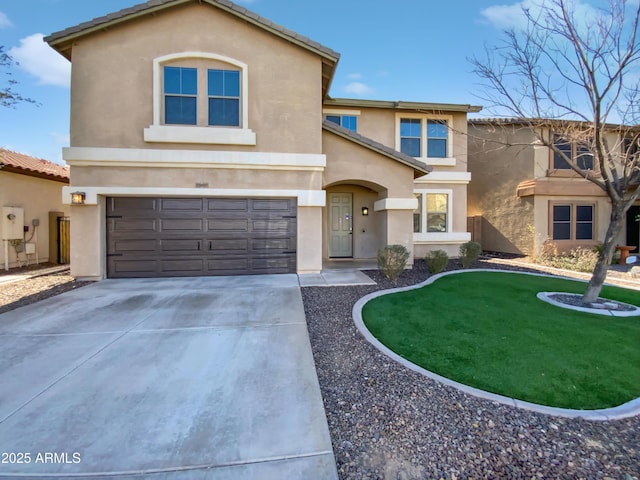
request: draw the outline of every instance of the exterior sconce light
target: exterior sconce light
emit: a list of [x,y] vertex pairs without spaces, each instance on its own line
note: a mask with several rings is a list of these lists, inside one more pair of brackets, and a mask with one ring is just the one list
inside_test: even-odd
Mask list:
[[86,194],[87,193],[78,191],[76,192],[71,193],[71,204],[74,205],[84,205],[85,203]]
[[363,206],[361,210],[362,211],[362,215],[364,216],[368,216],[369,215],[369,211],[368,207],[364,206]]

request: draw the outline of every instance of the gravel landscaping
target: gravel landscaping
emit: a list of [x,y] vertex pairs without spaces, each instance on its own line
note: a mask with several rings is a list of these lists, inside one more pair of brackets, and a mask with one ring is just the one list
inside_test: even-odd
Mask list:
[[[506,478],[637,479],[640,474],[640,417],[608,422],[600,422],[560,418],[517,409],[468,395],[424,377],[395,363],[365,341],[354,326],[351,309],[358,299],[372,291],[414,284],[428,278],[424,263],[419,261],[413,270],[404,272],[395,285],[389,282],[376,271],[364,272],[378,282],[377,286],[353,287],[311,287],[302,289],[310,336],[336,458],[341,479],[421,479]],[[474,265],[479,268],[500,268],[523,271],[535,270],[482,261]],[[448,270],[460,268],[459,262],[451,261]]]
[[[38,270],[43,270],[54,265],[41,264],[37,266],[11,269],[7,272],[3,270],[0,274],[0,314],[82,286],[91,282],[80,282],[71,277],[68,269],[61,272],[42,275],[38,274]],[[34,277],[5,283],[2,283],[3,277],[10,275],[38,275]]]

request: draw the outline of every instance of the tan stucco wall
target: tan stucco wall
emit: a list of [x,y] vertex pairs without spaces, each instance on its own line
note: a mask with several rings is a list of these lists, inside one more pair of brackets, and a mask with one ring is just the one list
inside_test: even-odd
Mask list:
[[153,59],[165,55],[188,51],[212,53],[233,58],[249,66],[249,127],[257,134],[257,146],[208,146],[212,149],[283,152],[318,153],[321,149],[321,62],[320,58],[279,38],[206,4],[194,4],[176,7],[92,35],[74,43],[72,54],[71,111],[71,146],[201,149],[201,145],[144,143],[142,131],[153,123]]
[[534,165],[539,163],[535,149],[512,146],[506,148],[505,143],[527,144],[534,140],[531,132],[507,127],[497,130],[492,127],[469,125],[469,170],[473,178],[468,187],[468,216],[482,216],[482,246],[484,250],[520,254],[533,254],[534,205],[532,197],[523,198],[517,197],[516,188],[521,181],[532,179],[534,174]]
[[412,198],[413,186],[413,169],[397,161],[384,156],[324,130],[323,135],[323,152],[327,157],[327,166],[324,173],[323,185],[327,186],[337,183],[349,183],[349,181],[356,181],[381,193],[386,191],[381,198]]
[[[24,234],[27,241],[33,232],[32,220],[38,219],[41,224],[37,228],[37,243],[38,261],[43,262],[49,261],[49,211],[60,211],[68,215],[70,207],[62,205],[62,187],[66,185],[59,182],[13,173],[4,172],[0,171],[0,207],[5,206],[19,207],[24,209],[24,225],[29,226],[29,232]],[[10,268],[17,266],[16,254],[13,247],[9,246],[9,264]],[[4,268],[5,257],[4,252],[4,243],[0,247],[0,268]],[[21,262],[25,262],[25,254],[21,253],[19,258]],[[35,254],[29,257],[31,263],[35,263]],[[35,243],[35,235],[30,243]],[[56,241],[55,237],[52,241]]]
[[194,188],[196,183],[209,183],[209,188],[280,189],[307,189],[320,190],[322,182],[322,172],[314,171],[258,170],[242,169],[176,168],[115,167],[77,167],[72,168],[72,185],[99,186],[146,187]]

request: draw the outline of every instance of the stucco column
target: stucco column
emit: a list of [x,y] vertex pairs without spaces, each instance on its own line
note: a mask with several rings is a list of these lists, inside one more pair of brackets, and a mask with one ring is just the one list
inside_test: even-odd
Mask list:
[[405,246],[410,253],[408,265],[413,265],[414,260],[413,235],[413,212],[417,207],[417,200],[414,198],[388,198],[377,201],[374,205],[374,210],[384,215],[384,225],[383,236],[385,245],[399,244]]
[[102,196],[96,205],[71,206],[70,221],[71,261],[71,275],[79,279],[88,280],[100,280],[106,277],[105,252],[105,233],[104,229],[105,205],[105,200]]
[[319,273],[322,269],[322,207],[316,206],[312,206],[308,207],[299,205],[297,213],[297,273]]

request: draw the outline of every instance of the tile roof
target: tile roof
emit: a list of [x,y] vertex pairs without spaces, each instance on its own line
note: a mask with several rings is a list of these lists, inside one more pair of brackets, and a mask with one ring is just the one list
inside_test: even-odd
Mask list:
[[323,120],[323,129],[367,148],[409,166],[422,175],[427,174],[432,171],[432,167],[412,157],[373,140],[358,133],[347,129],[327,120]]
[[336,61],[340,58],[340,54],[306,37],[275,23],[228,0],[149,0],[149,1],[94,19],[49,35],[43,39],[53,46],[69,37],[74,37],[100,29],[105,28],[112,24],[159,10],[173,6],[188,3],[194,1],[208,3],[222,9],[281,36]]
[[481,111],[483,107],[475,105],[423,102],[394,101],[378,100],[354,99],[348,98],[327,98],[324,102],[324,107],[351,107],[374,108],[380,108],[402,110],[423,110],[447,112],[466,112],[468,113]]
[[0,172],[4,170],[11,172],[58,181],[65,183],[69,183],[69,167],[60,165],[43,159],[37,158],[9,150],[0,148]]

